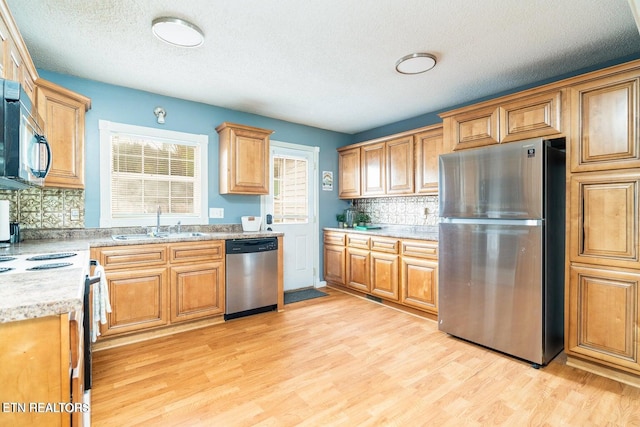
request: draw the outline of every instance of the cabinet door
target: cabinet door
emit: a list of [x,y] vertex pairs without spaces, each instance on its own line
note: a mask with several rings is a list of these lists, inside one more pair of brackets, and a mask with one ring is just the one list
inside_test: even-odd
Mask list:
[[400,282],[401,294],[401,298],[400,302],[406,305],[435,314],[437,314],[437,261],[405,257],[401,257],[401,264]]
[[499,111],[497,107],[486,107],[445,118],[443,122],[446,142],[454,150],[458,150],[490,145],[499,143]]
[[439,170],[439,155],[445,153],[442,126],[414,135],[416,151],[415,188],[416,193],[438,195]]
[[370,272],[369,267],[369,250],[347,247],[346,264],[347,286],[363,292],[369,292],[370,288],[369,279]]
[[85,113],[90,104],[90,100],[80,95],[47,81],[40,79],[37,85],[37,98],[38,112],[45,121],[45,133],[52,149],[52,164],[51,169],[45,181],[46,186],[65,188],[84,188],[84,153]]
[[640,152],[637,120],[640,113],[639,84],[638,71],[588,82],[570,88],[571,134],[570,155],[572,172],[640,167]]
[[152,268],[121,271],[111,271],[107,273],[110,301],[112,312],[107,314],[107,324],[100,327],[103,337],[165,325],[168,323],[168,293],[167,271],[166,267]]
[[605,364],[640,374],[640,331],[638,327],[640,323],[640,299],[639,295],[640,274],[633,272],[576,266],[571,266],[567,308],[568,326],[565,347],[567,354],[584,356]]
[[361,196],[360,179],[360,148],[355,148],[338,152],[339,168],[339,178],[338,182],[339,192],[339,198],[352,198]]
[[205,263],[174,266],[170,267],[171,275],[171,302],[170,319],[172,323],[224,313],[225,303],[225,278],[224,263],[219,261]]
[[325,244],[324,249],[324,281],[335,283],[342,285],[346,285],[346,272],[345,259],[346,249],[344,246],[330,245]]
[[570,235],[571,261],[640,269],[640,257],[639,252],[640,238],[638,220],[640,213],[640,168],[623,171],[616,171],[575,174],[571,177],[570,224]]
[[413,169],[414,161],[413,136],[406,136],[404,137],[386,141],[386,163],[387,167],[386,174],[387,179],[386,186],[386,194],[394,195],[411,194],[414,192],[414,174]]
[[216,128],[219,134],[219,149],[220,177],[219,188],[220,194],[240,194],[265,195],[269,193],[269,163],[270,159],[269,148],[269,136],[273,131],[225,122]]
[[385,179],[386,166],[385,143],[381,142],[361,147],[361,158],[362,196],[385,195]]
[[500,139],[501,143],[552,135],[561,133],[561,90],[534,95],[505,104],[500,107]]
[[371,294],[394,301],[398,301],[399,297],[399,289],[398,285],[399,277],[399,259],[398,255],[384,253],[370,252],[370,282]]

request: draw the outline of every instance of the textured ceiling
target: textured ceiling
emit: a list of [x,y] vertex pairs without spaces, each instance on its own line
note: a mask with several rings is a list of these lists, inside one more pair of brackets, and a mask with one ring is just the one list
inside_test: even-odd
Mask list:
[[[640,37],[628,0],[307,0],[99,0],[7,0],[37,67],[43,69],[337,131],[355,133],[441,109],[635,53],[640,52]],[[150,21],[159,16],[174,16],[188,19],[205,31],[205,43],[196,49],[180,49],[159,41],[151,34]],[[427,73],[409,76],[394,72],[396,59],[416,51],[429,51],[437,57],[438,65]]]

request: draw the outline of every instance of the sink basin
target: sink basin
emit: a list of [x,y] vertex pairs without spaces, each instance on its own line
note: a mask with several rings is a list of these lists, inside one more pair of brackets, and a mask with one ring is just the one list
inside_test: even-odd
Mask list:
[[134,240],[152,240],[166,238],[169,236],[167,235],[159,235],[137,234],[124,234],[122,235],[114,235],[111,237],[115,240],[121,240],[125,241]]
[[114,235],[112,236],[113,240],[125,241],[138,240],[153,240],[169,238],[179,238],[198,237],[206,235],[200,232],[182,232],[180,233],[161,233],[156,235],[142,234],[130,234]]

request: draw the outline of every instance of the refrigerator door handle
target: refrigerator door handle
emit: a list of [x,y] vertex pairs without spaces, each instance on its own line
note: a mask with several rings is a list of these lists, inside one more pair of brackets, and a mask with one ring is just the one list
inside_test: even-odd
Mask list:
[[528,226],[539,226],[544,224],[544,219],[495,219],[477,218],[479,219],[471,218],[441,218],[440,221],[442,223],[455,224],[468,224],[491,225],[505,225]]

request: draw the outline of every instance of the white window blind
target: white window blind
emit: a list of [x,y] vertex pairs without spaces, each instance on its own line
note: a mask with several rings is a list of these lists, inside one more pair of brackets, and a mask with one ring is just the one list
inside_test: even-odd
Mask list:
[[206,211],[207,203],[207,136],[189,134],[101,121],[101,190],[109,189],[109,194],[101,194],[101,226],[150,225],[155,224],[155,216],[159,206],[162,213],[163,225],[172,224],[178,220],[185,224],[208,223]]
[[274,188],[273,192],[274,196],[274,210],[273,217],[274,223],[305,223],[309,222],[308,203],[307,205],[309,187],[308,182],[308,167],[306,159],[274,156],[274,175],[273,182]]
[[172,214],[199,215],[200,205],[200,189],[201,175],[196,158],[200,156],[198,147],[158,141],[124,134],[113,134],[112,139],[112,213],[114,218],[155,213],[159,205],[163,213]]

